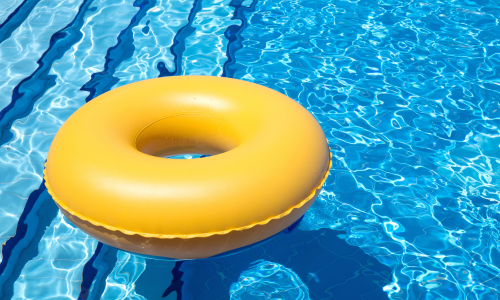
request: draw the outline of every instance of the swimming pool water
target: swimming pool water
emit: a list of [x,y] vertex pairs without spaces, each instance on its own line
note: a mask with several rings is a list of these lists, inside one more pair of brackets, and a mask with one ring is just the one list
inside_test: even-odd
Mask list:
[[[0,2],[0,174],[0,241],[2,245],[0,268],[0,299],[411,299],[498,299],[500,295],[499,209],[500,153],[500,2],[493,0],[423,1],[383,0],[188,0],[17,0]],[[101,244],[84,234],[61,215],[42,184],[43,165],[52,139],[60,126],[77,109],[100,94],[125,84],[154,77],[193,74],[231,77],[259,83],[288,95],[307,108],[322,125],[333,153],[333,167],[322,194],[298,225],[256,246],[218,258],[189,261],[160,260],[127,253]]]

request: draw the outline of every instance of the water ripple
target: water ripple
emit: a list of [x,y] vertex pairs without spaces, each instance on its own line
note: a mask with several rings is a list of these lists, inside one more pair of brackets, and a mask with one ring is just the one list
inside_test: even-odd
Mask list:
[[321,123],[326,132],[334,156],[331,174],[319,199],[307,214],[300,228],[306,230],[333,228],[347,230],[346,241],[361,248],[394,269],[394,282],[384,288],[392,299],[416,299],[420,297],[454,299],[494,299],[499,294],[498,209],[499,202],[497,152],[499,141],[497,98],[499,99],[497,54],[500,49],[497,38],[499,9],[492,1],[479,4],[461,1],[452,4],[397,1],[328,2],[324,1],[265,1],[259,3],[247,29],[243,32],[244,46],[236,55],[237,69],[235,77],[257,82],[287,94],[308,108]]
[[157,67],[160,73],[159,77],[178,75],[182,74],[182,67],[183,55],[186,49],[186,40],[194,31],[193,23],[195,18],[197,14],[202,8],[202,0],[194,0],[187,19],[187,23],[183,27],[178,30],[173,39],[173,42],[170,51],[174,58],[172,69],[172,71],[169,70],[164,62],[158,62]]
[[[24,22],[17,27],[12,27],[13,31],[10,37],[3,41],[0,46],[0,57],[2,57],[2,63],[0,66],[0,71],[8,75],[0,81],[0,109],[2,109],[10,103],[13,90],[21,81],[33,73],[38,67],[37,61],[50,45],[50,40],[54,33],[65,27],[74,17],[78,11],[78,4],[81,0],[75,0],[60,2],[49,0],[41,0],[33,10],[21,10],[17,13],[26,15],[17,15],[18,18],[24,19]],[[34,1],[28,1],[30,6]],[[0,30],[4,30],[3,26]]]
[[101,299],[128,299],[145,300],[147,299],[135,292],[135,283],[140,276],[144,271],[146,267],[145,259],[139,256],[133,255],[122,251],[118,251],[116,266],[106,280],[106,287],[102,296]]
[[295,300],[310,300],[309,292],[307,287],[299,277],[291,270],[281,265],[267,261],[262,260],[255,262],[251,268],[241,273],[237,283],[232,284],[230,291],[230,296],[232,300],[255,299],[272,299]]
[[0,5],[0,24],[3,24],[9,17],[12,14],[19,8],[19,5],[24,1],[22,0],[15,0],[7,2],[2,2]]
[[93,74],[88,82],[84,84],[81,90],[89,92],[89,95],[86,99],[87,102],[100,95],[110,90],[119,80],[119,79],[113,76],[117,68],[124,60],[129,59],[133,55],[135,50],[134,41],[133,29],[139,25],[141,20],[145,17],[148,11],[156,5],[156,0],[144,0],[142,1],[135,1],[133,5],[139,8],[137,12],[132,18],[130,22],[126,28],[119,33],[116,45],[108,49],[105,58],[104,68],[101,72],[97,72]]
[[[30,101],[22,98],[26,92],[26,98],[33,95],[27,91],[22,90],[21,85],[29,87],[34,81],[25,79],[21,81],[22,77],[31,74],[32,78],[49,70],[42,65],[47,61],[40,61],[37,68],[33,58],[42,54],[43,44],[48,41],[48,36],[72,21],[78,11],[78,6],[71,2],[64,4],[47,3],[43,2],[39,3],[46,6],[37,6],[20,28],[14,32],[13,36],[0,45],[0,54],[8,62],[13,62],[3,66],[9,68],[5,71],[10,75],[8,80],[1,86],[0,90],[5,89],[10,91],[0,93],[5,96],[11,94],[15,83],[22,82],[17,86],[22,95],[14,95],[9,104],[0,111],[2,129],[2,137],[9,132],[10,126],[16,119],[19,113],[24,114],[16,109],[28,106],[28,113]],[[29,194],[40,184],[43,167],[44,155],[40,155],[39,144],[39,137],[44,135],[45,123],[31,129],[31,133],[26,137],[18,135],[16,140],[25,146],[15,150],[9,146],[1,146],[0,150],[4,155],[0,156],[2,164],[2,171],[0,175],[4,205],[0,215],[1,222],[10,225],[2,228],[0,241],[4,241],[9,238],[15,228],[11,219],[16,218],[22,213],[22,209]],[[23,71],[17,76],[8,72],[17,70],[13,65],[21,62]],[[19,44],[20,49],[15,47],[10,50],[9,43]],[[32,73],[27,70],[30,63],[34,63]],[[35,51],[19,51],[24,48],[30,48]],[[46,50],[45,55],[49,61],[51,57]],[[36,22],[45,22],[44,26],[39,26]],[[26,159],[26,153],[31,153],[31,157]],[[51,13],[47,13],[47,9],[52,9]],[[25,159],[26,164],[20,163]],[[58,18],[62,13],[64,17]],[[13,127],[12,132],[17,133]],[[35,147],[34,152],[30,150]],[[58,21],[54,21],[57,16]]]
[[228,41],[223,34],[229,26],[238,24],[241,22],[233,20],[234,7],[229,6],[231,0],[204,0],[202,3],[202,9],[197,14],[192,26],[196,33],[186,38],[186,49],[182,58],[182,75],[203,75],[220,76],[223,72],[222,67],[227,59],[226,52],[226,48]]
[[[23,197],[27,197],[41,181],[43,166],[52,138],[59,127],[75,110],[85,103],[85,99],[88,93],[79,91],[80,87],[90,79],[90,74],[98,68],[103,68],[105,51],[114,44],[116,36],[123,28],[122,18],[135,15],[136,10],[132,5],[132,0],[128,3],[123,0],[112,1],[108,0],[96,1],[85,13],[85,20],[81,28],[82,38],[68,48],[62,57],[55,60],[49,74],[56,77],[56,85],[49,89],[45,93],[35,104],[29,116],[14,123],[12,129],[16,136],[8,145],[0,148],[0,158],[4,163],[1,168],[12,166],[7,172],[0,172],[5,177],[1,200],[7,204],[2,206],[1,223],[8,225],[3,227],[2,240],[7,240],[15,233],[17,219],[23,211],[24,204]],[[72,295],[76,298],[80,292],[81,277],[84,265],[91,257],[96,244],[95,240],[88,238],[84,233],[85,239],[75,240],[70,246],[76,249],[69,255],[73,257],[72,261],[66,260],[69,271],[61,275],[56,275],[62,286],[67,279],[75,284],[63,288],[61,294]],[[46,286],[51,286],[50,278],[27,281],[24,276],[20,276],[15,284],[16,294],[30,293],[36,297],[46,290],[30,287],[38,282]],[[40,247],[39,257],[54,255],[58,257],[62,255],[58,247]],[[41,273],[45,269],[51,270],[55,267],[50,262],[46,264],[38,264]],[[53,220],[59,229],[58,223],[64,224],[61,218]],[[44,238],[50,238],[50,232],[46,232]],[[30,270],[31,261],[24,267]],[[80,250],[87,254],[79,256]],[[58,232],[54,235],[64,234],[64,232]],[[66,240],[62,246],[68,246]],[[101,28],[96,33],[94,28]],[[77,234],[83,234],[79,229]],[[94,245],[87,245],[87,241]]]
[[49,296],[55,299],[76,299],[80,291],[80,287],[82,280],[82,272],[83,266],[92,256],[97,245],[97,241],[91,238],[77,228],[72,224],[59,212],[56,218],[53,219],[50,225],[46,230],[42,231],[43,235],[39,243],[34,245],[37,249],[38,255],[31,260],[23,267],[19,277],[14,284],[14,293],[12,299],[41,299],[41,297]]
[[[347,232],[340,237],[393,269],[392,282],[377,282],[392,299],[497,299],[500,282],[499,223],[500,193],[498,189],[500,160],[499,154],[500,52],[500,6],[493,1],[416,2],[403,0],[317,1],[303,0],[187,1],[96,0],[79,12],[82,1],[62,1],[41,0],[33,7],[15,0],[0,8],[6,39],[0,45],[5,80],[0,84],[4,145],[0,148],[1,242],[10,241],[2,250],[13,252],[2,263],[12,276],[0,277],[6,293],[16,298],[39,298],[40,294],[63,298],[148,298],[141,296],[175,291],[189,297],[188,289],[217,282],[217,288],[204,288],[200,294],[228,295],[230,276],[256,274],[256,269],[227,271],[230,265],[216,260],[165,264],[161,273],[150,271],[162,264],[136,256],[102,247],[96,252],[97,243],[67,222],[60,214],[53,220],[36,221],[26,202],[40,184],[43,166],[52,138],[64,121],[88,99],[117,86],[143,79],[182,74],[211,74],[238,78],[259,83],[289,95],[313,113],[324,129],[334,156],[331,174],[322,193],[298,228],[311,235],[332,228]],[[278,291],[280,280],[289,279],[298,287],[288,291],[307,296],[308,288],[288,266],[269,263],[279,267],[282,278],[267,277],[246,288],[232,288],[233,293],[259,292],[268,285]],[[315,272],[301,277],[313,291],[319,281]],[[16,229],[24,226],[25,218],[31,227],[15,244]],[[155,288],[144,288],[159,273],[173,282],[155,282]],[[16,102],[15,86],[25,86],[22,101]],[[96,86],[96,77],[106,81],[106,85]],[[190,281],[196,266],[198,281]],[[329,245],[324,252],[340,245]],[[65,42],[59,50],[57,41]],[[41,228],[46,221],[50,229]],[[257,255],[255,248],[247,254]]]
[[133,29],[133,39],[136,47],[135,52],[132,57],[122,62],[116,69],[115,76],[121,80],[113,88],[141,80],[158,77],[161,72],[155,68],[158,64],[162,64],[166,69],[175,69],[175,57],[170,51],[174,44],[176,33],[188,23],[191,7],[184,2],[168,0],[161,0],[154,8],[150,9],[145,17],[141,20],[140,24]]
[[[5,20],[0,26],[0,43],[11,37],[12,33],[25,21],[28,17],[37,4],[38,1],[32,1],[24,0],[20,5],[16,7],[14,11],[7,16]],[[7,10],[12,7],[8,7]]]

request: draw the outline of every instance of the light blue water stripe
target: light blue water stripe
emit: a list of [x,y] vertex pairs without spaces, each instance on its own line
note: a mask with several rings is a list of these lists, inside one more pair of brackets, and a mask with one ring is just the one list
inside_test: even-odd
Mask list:
[[74,17],[78,10],[81,0],[56,1],[54,0],[41,0],[30,14],[26,21],[13,32],[11,37],[0,44],[0,57],[2,61],[0,65],[0,73],[7,75],[0,78],[0,110],[9,104],[11,99],[13,89],[25,78],[31,74],[38,66],[36,63],[43,53],[49,46],[50,37],[56,32],[65,27]]
[[[149,10],[148,15],[154,16],[155,14],[160,13],[165,16],[161,23],[151,21],[147,16],[142,19],[141,26],[134,28],[134,38],[136,49],[133,57],[122,63],[117,69],[115,76],[121,79],[115,87],[147,78],[153,74],[157,76],[155,65],[161,60],[172,69],[176,68],[172,64],[173,57],[170,52],[173,38],[179,29],[186,25],[191,8],[182,1],[161,1],[155,8]],[[203,33],[201,37],[195,37],[201,40],[202,44],[193,43],[194,53],[212,51],[211,59],[205,59],[205,64],[211,71],[205,75],[216,75],[222,73],[222,68],[226,59],[225,55],[227,42],[224,36],[224,32],[228,26],[239,23],[239,21],[231,21],[234,9],[227,5],[231,2],[226,0],[225,2],[209,1],[203,3],[204,8],[196,16],[195,21],[200,23],[200,29],[204,23],[215,21],[217,28],[214,34]],[[118,262],[106,282],[106,288],[103,295],[103,299],[117,299],[115,297],[142,297],[134,292],[134,285],[139,276],[118,276],[124,266]],[[183,69],[185,74],[191,72],[198,75],[196,66],[190,66],[191,70]],[[146,34],[143,30],[146,24],[149,28]],[[205,30],[213,31],[214,28],[205,28]],[[154,36],[160,32],[163,36]],[[149,52],[155,54],[155,56],[149,56]],[[149,73],[152,69],[156,73]],[[168,23],[165,22],[168,16]],[[116,275],[119,280],[115,279]]]
[[[99,252],[95,251],[93,257],[95,257],[92,267],[96,272],[94,276],[90,276],[87,274],[85,274],[85,268],[88,266],[92,259],[87,262],[83,270],[84,277],[82,283],[80,292],[79,297],[84,298],[88,300],[94,300],[101,299],[103,293],[106,286],[105,280],[113,270],[116,264],[117,260],[117,253],[118,249],[106,245],[101,243],[102,246]],[[90,287],[84,286],[90,284]]]
[[[93,2],[94,12],[87,15],[82,31],[84,35],[83,39],[72,47],[61,59],[54,64],[50,74],[58,75],[56,85],[48,91],[36,104],[30,116],[14,123],[13,129],[16,133],[16,139],[7,146],[0,148],[0,159],[5,160],[15,155],[17,159],[11,172],[7,174],[13,182],[7,188],[25,191],[28,187],[21,180],[13,180],[27,175],[25,168],[36,166],[36,170],[31,172],[41,180],[43,165],[51,140],[64,121],[68,117],[85,102],[86,93],[79,90],[82,84],[89,79],[93,69],[102,68],[104,54],[108,48],[116,42],[116,37],[123,28],[123,22],[117,21],[126,16],[133,16],[137,10],[132,5],[133,1],[113,0],[102,0]],[[0,215],[0,222],[6,222],[1,217],[18,217],[25,203],[9,201],[7,205],[2,207],[4,215]],[[58,250],[53,248],[44,248],[40,256],[48,255],[48,252]],[[11,228],[4,236],[8,238],[13,232]],[[44,268],[51,269],[51,262],[47,262]],[[84,258],[75,257],[76,261],[89,259],[85,256]],[[100,28],[97,34],[92,31],[96,28]],[[79,285],[75,292],[78,296],[79,290]]]
[[12,12],[16,10],[19,5],[24,1],[22,0],[12,0],[10,1],[4,1],[0,3],[0,24],[2,24],[8,17]]
[[25,265],[19,278],[14,284],[14,299],[76,299],[80,291],[80,287],[82,279],[82,272],[83,266],[86,262],[91,257],[98,242],[84,233],[64,218],[60,211],[57,216],[53,221],[38,245],[39,255]]
[[48,227],[56,216],[58,211],[57,207],[50,196],[47,192],[43,182],[39,188],[31,193],[22,214],[19,219],[16,230],[15,235],[8,240],[3,244],[1,249],[3,258],[0,264],[0,298],[12,299],[14,282],[18,279],[25,264],[36,256],[38,252],[38,244],[43,236],[46,227]]
[[[55,64],[51,72],[58,74],[58,84],[46,93],[45,97],[38,102],[33,112],[28,119],[35,123],[39,119],[45,117],[52,127],[55,133],[65,119],[75,110],[83,104],[87,93],[78,90],[85,81],[89,79],[90,74],[103,67],[104,61],[103,57],[109,47],[116,44],[116,36],[127,24],[123,23],[124,15],[129,15],[129,19],[133,17],[138,10],[131,5],[131,1],[116,1],[112,3],[108,1],[99,1],[93,4],[97,6],[95,14],[90,16],[82,29],[85,38],[64,55],[59,64]],[[95,246],[94,244],[89,255],[75,255],[74,273],[66,274],[64,278],[79,283],[66,288],[65,293],[70,293],[77,296],[80,292],[81,274],[84,265],[93,253]],[[35,282],[24,279],[30,276],[25,271],[30,269],[31,261],[23,271],[23,276],[16,283],[16,288],[27,290],[23,286],[31,287]],[[42,260],[37,267],[43,269],[51,269],[52,262],[48,260]],[[38,256],[48,255],[51,251],[56,251],[61,245],[54,244],[54,248],[47,248]],[[73,247],[91,249],[84,242],[79,245],[75,242]],[[35,124],[25,121],[25,129],[29,130]],[[100,30],[97,36],[92,30],[96,28],[103,28],[107,30]],[[52,282],[54,278],[48,278],[40,282]],[[83,56],[87,62],[75,59]],[[123,21],[117,22],[111,18],[118,18]],[[102,43],[97,48],[96,43]],[[37,256],[33,261],[39,261]],[[108,44],[102,44],[107,40]],[[111,37],[106,40],[106,36]],[[47,143],[47,152],[49,143]]]
[[[46,0],[40,2],[20,28],[14,32],[10,38],[0,45],[0,57],[7,63],[0,65],[0,69],[8,75],[3,77],[4,81],[0,81],[0,107],[9,103],[12,92],[12,88],[28,75],[32,73],[37,67],[36,61],[48,47],[50,36],[71,22],[79,8],[79,1],[68,1],[64,3]],[[0,148],[0,161],[2,168],[0,175],[0,222],[5,225],[0,228],[0,243],[2,243],[12,235],[27,198],[31,192],[40,184],[44,157],[37,148],[39,142],[32,138],[37,134],[41,134],[47,128],[45,123],[39,123],[31,133],[24,136],[17,136],[17,142],[23,145],[18,150],[6,145]],[[27,160],[26,155],[31,155]]]
[[[161,60],[166,63],[170,70],[176,69],[171,62],[173,58],[169,51],[176,32],[185,25],[191,8],[184,3],[171,0],[167,2],[162,2],[148,13],[152,15],[165,11],[167,7],[173,8],[178,6],[177,10],[172,9],[168,11],[171,17],[168,24],[153,22],[146,16],[140,24],[144,26],[137,26],[134,30],[134,37],[136,49],[134,56],[123,63],[117,69],[115,76],[121,79],[116,87],[142,79],[150,78],[147,72]],[[187,62],[185,54],[191,51],[193,56],[199,58],[204,55],[204,70],[190,63],[184,64],[182,69],[184,75],[200,74],[205,75],[220,75],[227,57],[225,57],[227,42],[223,34],[228,26],[241,23],[238,21],[230,20],[234,12],[234,8],[228,6],[229,0],[223,1],[206,1],[202,3],[203,8],[196,16],[194,23],[197,31],[185,41],[187,46],[183,58],[183,62]],[[118,262],[106,282],[106,289],[103,295],[103,299],[118,299],[115,297],[127,297],[143,299],[141,295],[135,294],[134,285],[139,276],[118,276],[124,268],[135,268],[135,260],[141,258],[135,258],[131,260],[134,265],[127,267]],[[148,57],[148,51],[153,51],[162,55],[157,54],[154,60]],[[165,40],[153,35],[161,31],[166,38]],[[143,30],[148,23],[149,31],[146,35]],[[188,42],[191,37],[199,42]],[[203,26],[207,23],[212,23],[210,27]],[[156,42],[152,43],[152,37],[156,37]],[[162,30],[164,26],[168,26],[168,30]],[[209,58],[205,57],[207,53]],[[140,273],[144,272],[143,268]]]
[[148,11],[156,6],[157,0],[146,0],[142,1],[135,1],[133,6],[138,8],[137,13],[132,18],[126,28],[123,29],[117,37],[117,43],[106,52],[103,71],[92,74],[91,79],[82,86],[81,90],[89,92],[89,96],[86,98],[86,102],[90,101],[96,97],[112,89],[114,85],[119,82],[119,78],[114,76],[117,68],[121,65],[122,62],[132,57],[135,51],[133,31],[140,23],[142,19],[146,16]]
[[141,80],[158,77],[159,73],[155,66],[160,62],[164,62],[169,69],[175,68],[173,62],[174,57],[170,52],[170,48],[173,43],[173,39],[178,30],[187,24],[189,14],[191,7],[186,1],[172,0],[161,0],[154,8],[150,9],[145,17],[141,20],[140,24],[133,29],[133,34],[135,49],[133,56],[125,61],[116,69],[115,76],[121,80],[112,88]]
[[[92,71],[102,67],[104,61],[103,57],[107,48],[115,43],[116,36],[123,28],[123,23],[116,21],[126,15],[133,16],[136,10],[132,5],[133,1],[117,0],[95,1],[93,6],[98,8],[94,13],[89,15],[82,29],[84,36],[82,40],[76,44],[59,60],[53,66],[49,74],[57,75],[56,85],[47,91],[45,95],[36,103],[32,112],[29,116],[14,123],[12,129],[16,134],[14,140],[4,147],[0,147],[0,161],[5,172],[0,172],[1,182],[2,201],[0,208],[0,222],[4,222],[2,218],[16,218],[24,206],[24,201],[31,192],[41,181],[43,170],[43,165],[51,142],[55,134],[64,121],[75,111],[84,104],[87,93],[78,89],[89,79]],[[3,228],[2,237],[8,237],[13,231]],[[96,28],[102,28],[96,33],[92,32]]]
[[234,14],[234,8],[230,6],[231,0],[204,0],[202,3],[202,10],[197,14],[193,24],[195,32],[186,39],[186,49],[182,57],[182,75],[203,75],[220,76],[223,70],[223,66],[227,59],[226,52],[228,41],[224,35],[224,33],[229,26],[242,24],[239,20],[231,20]]
[[25,0],[12,12],[0,26],[0,43],[2,43],[10,37],[14,31],[22,25],[36,6],[40,0]]
[[143,257],[130,254],[122,251],[118,251],[117,256],[117,262],[115,267],[106,280],[106,286],[101,299],[106,300],[125,299],[148,300],[135,292],[135,283],[146,268],[146,262]]

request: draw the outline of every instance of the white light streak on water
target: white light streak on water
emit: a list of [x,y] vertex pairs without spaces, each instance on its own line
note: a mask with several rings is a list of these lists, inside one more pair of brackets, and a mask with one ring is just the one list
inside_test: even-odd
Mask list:
[[4,22],[9,16],[23,1],[24,0],[13,0],[9,1],[4,1],[0,3],[0,24]]
[[227,28],[232,25],[239,25],[242,23],[238,20],[231,20],[234,12],[234,8],[229,6],[232,0],[204,0],[202,3],[202,9],[197,15],[192,27],[196,28],[195,32],[186,39],[186,50],[184,54],[182,63],[183,75],[203,75],[220,76],[223,71],[223,66],[227,59],[226,50],[228,41],[224,34]]
[[106,286],[101,299],[109,300],[120,299],[124,299],[145,300],[147,299],[135,293],[135,283],[139,277],[144,271],[146,268],[146,263],[144,258],[139,256],[133,255],[122,251],[118,251],[117,258],[117,262],[113,270],[107,278],[106,281]]
[[[188,17],[193,3],[189,1],[161,0],[155,7],[148,11],[147,16],[142,19],[140,24],[133,29],[135,51],[132,57],[123,62],[117,69],[115,74],[120,80],[114,88],[130,83],[142,80],[158,77],[159,73],[156,66],[160,62],[164,62],[168,69],[172,72],[175,68],[173,62],[174,58],[170,51],[176,32],[188,23]],[[146,23],[150,30],[145,34]]]

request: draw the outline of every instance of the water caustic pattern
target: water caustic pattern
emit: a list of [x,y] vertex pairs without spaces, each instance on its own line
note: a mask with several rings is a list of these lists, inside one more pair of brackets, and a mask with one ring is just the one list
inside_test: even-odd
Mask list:
[[334,156],[334,164],[324,192],[301,224],[301,229],[333,228],[347,230],[346,241],[361,248],[394,269],[394,282],[384,288],[392,299],[494,299],[499,298],[498,205],[499,159],[498,118],[500,45],[498,21],[500,7],[493,2],[417,2],[393,1],[325,2],[266,1],[260,4],[243,33],[244,46],[237,55],[238,66],[235,76],[266,85],[289,95],[313,112],[327,133]]
[[[0,299],[263,299],[280,296],[285,299],[497,299],[500,295],[499,209],[500,153],[500,2],[483,0],[466,1],[324,0],[66,0],[13,1],[0,2],[0,68],[4,75],[0,81],[0,241],[2,245],[0,268]],[[255,82],[286,94],[306,107],[322,125],[333,153],[333,166],[323,192],[301,222],[261,244],[217,258],[192,261],[170,261],[138,256],[103,245],[81,232],[59,213],[42,182],[43,165],[52,139],[64,121],[84,103],[118,86],[151,77],[198,74],[232,77]]]
[[12,1],[1,3],[0,6],[0,22],[3,23],[12,12],[16,10],[19,6],[22,1],[23,0],[14,0],[16,1]]
[[298,276],[297,274],[283,266],[275,263],[264,261],[256,261],[256,265],[252,266],[252,268],[242,273],[237,283],[232,285],[230,293],[233,300],[239,299],[243,300],[260,299],[272,299],[295,300],[310,300],[309,296],[308,289]]

